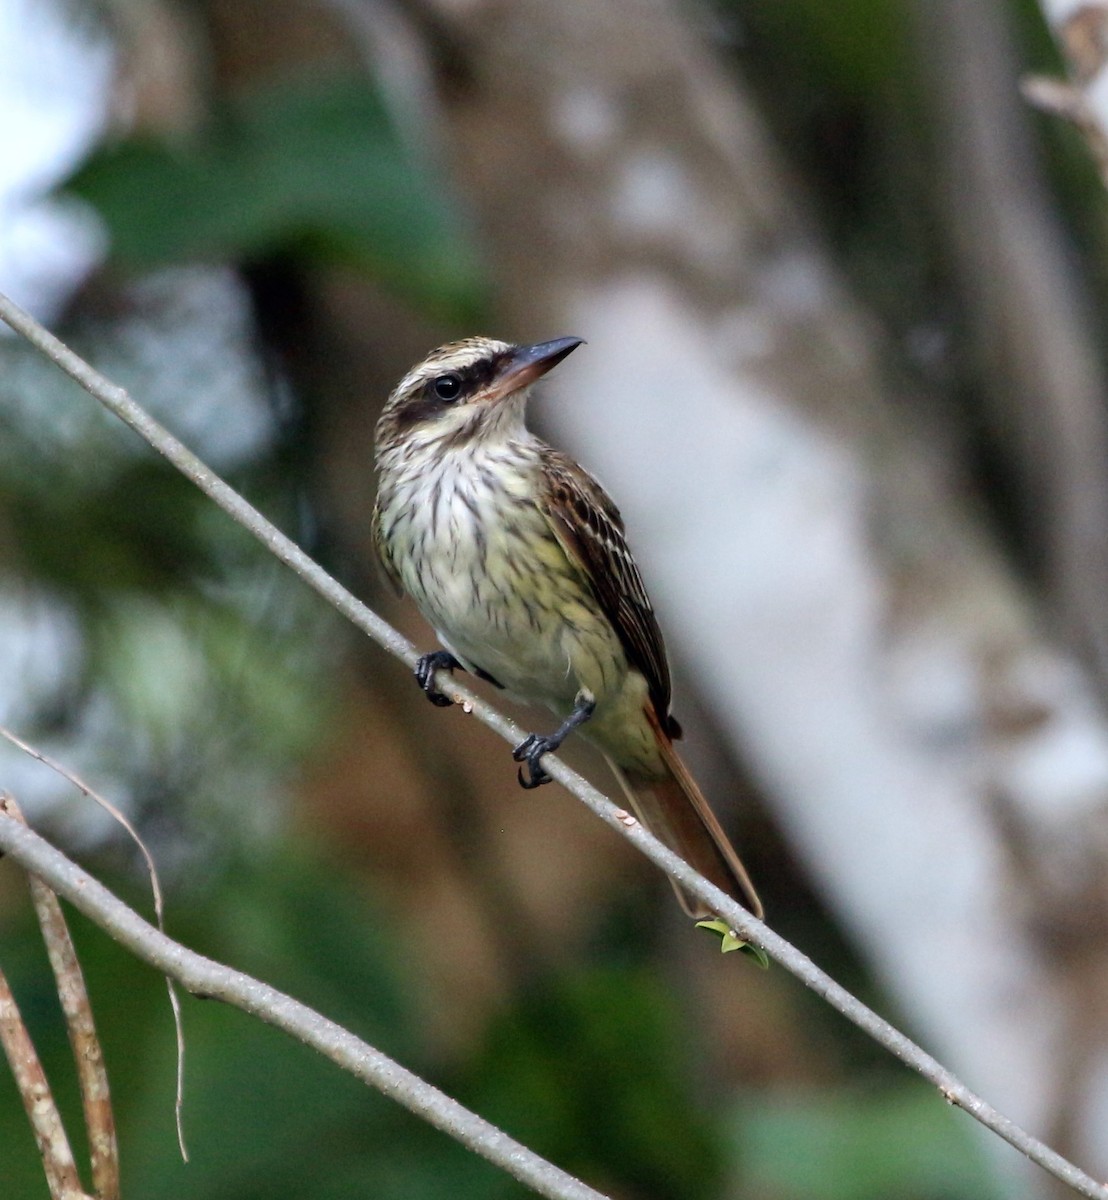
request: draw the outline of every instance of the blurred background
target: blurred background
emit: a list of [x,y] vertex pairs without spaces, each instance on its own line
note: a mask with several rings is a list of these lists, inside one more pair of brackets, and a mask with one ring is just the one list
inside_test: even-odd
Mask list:
[[[1101,1178],[1108,1174],[1108,459],[1103,308],[1108,289],[1106,198],[1078,133],[1022,104],[1019,78],[1062,70],[1034,0],[596,0],[0,0],[0,285],[134,396],[357,593],[429,650],[429,630],[380,583],[370,550],[373,422],[391,385],[435,344],[478,331],[509,340],[586,337],[534,404],[534,425],[596,472],[618,499],[669,641],[687,757],[749,863],[774,927],[918,1039],[999,1107]],[[167,884],[169,932],[312,1003],[596,1187],[628,1200],[950,1200],[1052,1195],[1051,1185],[774,967],[765,974],[688,929],[663,878],[558,787],[523,794],[506,746],[462,712],[429,707],[403,668],[352,630],[95,403],[14,337],[0,343],[0,719],[123,806],[151,845]],[[237,1200],[273,1195],[488,1200],[525,1194],[521,1187],[290,1041],[236,1012],[185,999],[187,1167],[173,1138],[174,1037],[163,981],[74,917],[114,1090],[126,1196]],[[39,828],[147,912],[138,856],[103,815],[45,767],[3,745],[1,778]],[[75,1134],[80,1125],[63,1025],[19,871],[0,867],[0,954]],[[0,1191],[14,1200],[48,1195],[14,1085],[0,1081]],[[603,766],[575,746],[567,757],[607,789]]]

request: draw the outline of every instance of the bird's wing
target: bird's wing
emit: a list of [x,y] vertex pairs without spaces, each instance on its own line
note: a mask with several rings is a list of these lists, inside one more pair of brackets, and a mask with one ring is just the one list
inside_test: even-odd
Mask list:
[[[644,675],[657,713],[663,722],[672,721],[668,714],[671,695],[671,683],[663,639],[640,574],[626,543],[623,522],[617,507],[598,482],[574,461],[547,446],[543,449],[542,468],[546,481],[544,514],[565,554],[581,569],[601,607],[615,629],[630,663]],[[673,735],[679,731],[673,721]]]
[[372,535],[377,557],[384,574],[395,591],[399,596],[403,591],[402,581],[390,554],[387,541],[382,526],[382,513],[379,499],[374,508],[372,523]]

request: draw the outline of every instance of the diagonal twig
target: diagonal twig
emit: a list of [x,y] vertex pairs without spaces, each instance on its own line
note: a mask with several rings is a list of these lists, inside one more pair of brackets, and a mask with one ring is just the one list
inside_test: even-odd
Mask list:
[[93,1188],[98,1200],[120,1200],[119,1160],[114,1118],[107,1075],[82,972],[57,897],[43,882],[33,875],[29,881],[32,898],[56,982],[74,1056],[88,1137]]
[[1108,76],[1108,4],[1103,0],[1043,0],[1044,15],[1059,45],[1067,70],[1067,79],[1036,75],[1028,75],[1020,82],[1021,93],[1028,102],[1045,113],[1070,121],[1086,140],[1103,185],[1108,189],[1108,106],[1105,99],[1105,81]]
[[[812,961],[701,876],[656,839],[641,824],[554,756],[547,754],[542,761],[544,769],[611,827],[619,832],[668,875],[726,920],[741,939],[757,945],[848,1019],[936,1087],[948,1102],[957,1106],[1077,1192],[1094,1200],[1108,1200],[1108,1188],[1040,1141],[978,1096],[938,1061],[832,979]],[[12,301],[0,293],[0,317],[137,433],[363,632],[410,667],[418,658],[413,645],[348,591],[136,403],[123,388],[110,382]],[[435,686],[512,744],[519,743],[525,731],[445,672],[438,672]]]
[[[14,1077],[38,1146],[52,1200],[90,1200],[82,1189],[71,1147],[47,1079],[5,975],[0,969],[0,1041]],[[4,820],[14,820],[5,815]]]
[[[107,1075],[83,974],[57,896],[33,874],[29,879],[30,891],[56,984],[74,1056],[88,1137],[93,1188],[99,1200],[120,1200],[119,1160],[114,1118]],[[25,823],[25,819],[15,799],[7,794],[0,794],[0,810]]]

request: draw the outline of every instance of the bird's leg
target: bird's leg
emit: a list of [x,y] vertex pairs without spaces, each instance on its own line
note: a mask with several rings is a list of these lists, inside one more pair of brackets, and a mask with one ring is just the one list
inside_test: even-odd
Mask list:
[[544,754],[556,751],[571,732],[591,718],[596,706],[596,699],[588,692],[583,690],[576,696],[573,710],[557,730],[551,735],[531,734],[513,750],[514,761],[525,763],[529,771],[529,776],[525,776],[523,767],[518,770],[519,784],[526,789],[532,789],[551,781],[551,777],[542,768],[539,761]]
[[439,670],[453,671],[457,669],[464,669],[458,659],[448,651],[438,650],[423,655],[419,659],[414,670],[416,681],[431,702],[440,707],[450,706],[454,702],[436,687],[434,681],[435,672]]

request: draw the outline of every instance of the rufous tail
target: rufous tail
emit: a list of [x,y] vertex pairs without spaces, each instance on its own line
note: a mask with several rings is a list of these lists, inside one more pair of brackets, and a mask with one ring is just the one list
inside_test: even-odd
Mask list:
[[[670,737],[663,732],[654,714],[648,711],[668,773],[659,779],[624,769],[609,760],[639,820],[661,841],[702,875],[761,919],[764,914],[763,906],[745,868],[695,781],[674,748]],[[688,915],[697,920],[716,917],[714,912],[671,880],[679,901]]]

